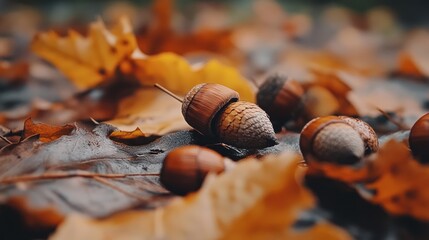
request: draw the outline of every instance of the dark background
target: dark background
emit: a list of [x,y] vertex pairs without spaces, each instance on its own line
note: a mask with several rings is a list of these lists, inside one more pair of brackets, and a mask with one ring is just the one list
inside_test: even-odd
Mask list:
[[[347,7],[357,12],[364,12],[371,8],[379,6],[386,6],[392,10],[398,17],[403,24],[408,25],[429,25],[429,1],[425,0],[277,0],[290,11],[309,10],[307,9],[316,10],[322,8],[328,5],[335,5]],[[71,11],[75,11],[79,15],[85,15],[91,12],[96,13],[98,8],[104,5],[111,3],[113,1],[95,0],[91,1],[85,0],[66,1],[46,0],[41,0],[37,1],[31,0],[0,0],[0,13],[7,11],[9,9],[22,4],[31,6],[47,12],[54,10],[59,5],[68,7]],[[246,5],[252,1],[246,0],[175,0],[176,7],[185,8],[189,6],[193,3],[202,2],[218,4],[220,3],[233,4],[241,4]],[[148,6],[153,2],[150,0],[143,0],[137,1],[127,1],[139,6]]]

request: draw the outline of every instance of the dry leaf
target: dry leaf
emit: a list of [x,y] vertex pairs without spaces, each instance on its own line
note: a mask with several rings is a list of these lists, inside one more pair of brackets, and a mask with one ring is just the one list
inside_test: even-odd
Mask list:
[[50,142],[59,138],[64,135],[68,135],[74,130],[76,126],[71,125],[57,126],[52,126],[41,123],[35,124],[31,119],[27,119],[24,123],[24,128],[21,140],[23,140],[29,137],[34,135],[38,135],[41,142]]
[[[185,94],[194,86],[200,83],[215,83],[222,84],[235,90],[240,94],[240,99],[246,101],[254,102],[255,98],[254,92],[249,82],[244,78],[240,74],[235,68],[223,64],[215,60],[211,60],[202,65],[191,65],[183,58],[173,53],[163,53],[152,56],[145,55],[139,51],[135,51],[130,60],[133,67],[131,73],[143,85],[151,85],[158,83],[170,90],[179,94]],[[126,73],[128,70],[121,70]]]
[[181,111],[181,103],[158,89],[154,88],[144,88],[137,91],[132,95],[122,100],[119,106],[119,111],[114,119],[106,122],[124,131],[132,131],[136,128],[139,128],[145,135],[163,135],[170,132],[187,129],[190,129],[190,127],[183,118]]
[[398,70],[400,73],[414,77],[421,78],[421,77],[428,78],[429,76],[429,47],[426,45],[429,40],[429,32],[421,30],[423,31],[417,31],[413,34],[412,34],[403,50],[400,53],[398,59]]
[[429,181],[429,166],[421,164],[413,158],[409,149],[404,143],[400,143],[393,140],[386,143],[379,151],[377,155],[373,156],[374,166],[380,173],[379,177],[374,182],[370,183],[365,186],[370,190],[375,192],[369,200],[382,206],[391,213],[397,215],[409,215],[424,221],[429,221],[429,193],[427,190],[427,184]]
[[426,190],[429,179],[429,167],[421,164],[413,158],[407,145],[403,142],[398,142],[395,140],[390,140],[382,146],[378,152],[362,162],[362,166],[341,166],[329,163],[313,163],[309,164],[309,174],[323,175],[330,178],[345,182],[354,186],[364,198],[373,203],[380,205],[393,215],[408,215],[424,221],[429,221],[429,194]]
[[136,48],[136,42],[129,22],[127,18],[122,18],[120,22],[110,31],[108,31],[101,20],[96,21],[90,25],[88,36],[84,37],[77,32],[72,30],[69,31],[68,36],[62,37],[53,31],[37,34],[30,45],[33,52],[50,62],[65,74],[78,87],[83,90],[91,88],[112,77],[119,62]]
[[29,64],[26,62],[20,62],[12,63],[5,61],[0,61],[0,79],[5,80],[6,80],[6,82],[16,83],[20,83],[24,82],[27,78],[29,74]]
[[200,191],[184,198],[180,198],[165,207],[150,211],[136,211],[122,213],[103,220],[95,220],[81,215],[72,215],[61,225],[51,239],[182,239],[317,239],[351,239],[345,232],[327,223],[319,223],[307,229],[294,230],[293,225],[301,212],[312,206],[314,201],[310,193],[297,182],[297,178],[300,174],[302,169],[298,169],[298,161],[299,157],[289,152],[278,156],[270,156],[262,160],[250,159],[240,162],[235,169],[218,176],[211,175],[206,181]]

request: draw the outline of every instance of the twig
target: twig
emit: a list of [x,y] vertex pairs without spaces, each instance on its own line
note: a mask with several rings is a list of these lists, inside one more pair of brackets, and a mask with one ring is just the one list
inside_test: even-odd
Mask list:
[[56,179],[72,178],[76,177],[89,178],[110,178],[108,179],[122,178],[138,176],[159,176],[159,173],[141,173],[119,174],[101,174],[83,171],[77,170],[79,171],[69,172],[60,171],[56,172],[48,172],[43,174],[37,175],[30,174],[11,177],[7,177],[0,179],[0,184],[13,184],[19,182],[23,182],[43,180]]
[[377,108],[378,111],[391,122],[398,127],[399,130],[409,130],[410,128],[402,123],[403,122],[400,122],[395,119],[386,112],[383,110],[379,108]]
[[0,139],[1,139],[7,143],[9,144],[13,144],[13,142],[12,142],[5,137],[1,135],[0,134]]

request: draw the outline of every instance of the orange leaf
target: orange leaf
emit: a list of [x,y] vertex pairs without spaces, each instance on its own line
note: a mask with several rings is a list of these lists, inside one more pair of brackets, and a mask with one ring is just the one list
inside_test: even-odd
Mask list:
[[37,34],[31,44],[31,48],[36,54],[50,62],[60,70],[78,87],[83,90],[93,87],[99,84],[112,76],[117,66],[122,59],[130,54],[136,48],[136,42],[128,18],[122,18],[118,25],[111,30],[113,31],[108,31],[101,20],[96,21],[90,25],[88,37],[84,37],[77,32],[70,30],[67,37],[62,37],[53,31]]
[[134,74],[141,84],[146,85],[151,85],[158,83],[162,85],[170,90],[179,94],[185,94],[194,86],[200,83],[216,83],[224,85],[237,91],[240,95],[241,100],[254,102],[255,94],[249,82],[244,78],[240,74],[235,68],[225,65],[215,60],[211,60],[201,66],[190,65],[185,59],[176,54],[167,52],[152,56],[145,55],[138,51],[133,53],[131,60],[136,67]]
[[299,239],[350,239],[347,233],[328,223],[318,223],[304,230],[298,231],[292,227],[301,212],[311,207],[315,203],[312,195],[299,182],[297,178],[302,173],[298,166],[299,157],[289,152],[278,156],[267,157],[261,161],[254,159],[250,159],[239,162],[235,168],[221,175],[209,175],[200,191],[183,198],[178,198],[165,207],[150,211],[128,211],[103,220],[95,220],[84,216],[72,215],[58,228],[52,239],[155,239]]
[[42,123],[36,124],[30,119],[27,119],[24,124],[24,128],[23,133],[21,139],[24,139],[31,136],[38,134],[39,136],[39,140],[43,142],[50,142],[57,139],[62,136],[70,134],[75,128],[75,126],[71,125],[57,126],[53,126],[47,125]]

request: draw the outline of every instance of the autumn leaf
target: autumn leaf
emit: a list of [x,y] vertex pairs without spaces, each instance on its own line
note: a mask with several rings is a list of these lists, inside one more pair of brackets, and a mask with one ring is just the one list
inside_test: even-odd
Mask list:
[[[194,132],[180,132],[172,134],[148,144],[139,146],[131,146],[110,140],[108,136],[117,129],[105,124],[101,124],[90,130],[78,126],[70,133],[49,142],[44,142],[36,136],[28,138],[18,144],[11,144],[0,150],[0,190],[2,194],[0,205],[2,209],[11,208],[16,209],[20,216],[24,217],[30,225],[25,228],[51,228],[57,224],[68,214],[72,212],[80,212],[96,217],[106,216],[118,211],[131,208],[137,205],[148,207],[162,205],[170,198],[167,191],[158,183],[158,176],[165,153],[176,147],[201,141],[201,135]],[[30,127],[38,132],[42,128],[48,130],[57,128],[50,126],[34,125]],[[27,120],[27,126],[33,124]]]
[[24,82],[27,78],[29,74],[29,64],[26,62],[21,61],[21,62],[12,63],[7,61],[0,61],[0,78],[1,80],[5,80],[7,82],[16,83],[20,83]]
[[183,58],[173,53],[163,53],[151,56],[148,56],[137,50],[132,55],[130,60],[133,67],[131,74],[143,85],[148,86],[152,86],[157,83],[178,94],[185,94],[194,86],[200,83],[216,83],[224,85],[237,91],[240,95],[240,99],[246,101],[254,102],[255,98],[254,92],[249,82],[234,68],[223,64],[215,60],[211,60],[202,65],[191,65]]
[[425,31],[420,30],[411,35],[404,47],[400,52],[398,58],[398,69],[399,73],[417,78],[429,78],[429,56],[428,58],[429,49],[427,46],[427,42],[429,39],[429,34]]
[[72,125],[56,126],[52,126],[41,123],[35,124],[31,119],[27,119],[24,124],[24,128],[21,140],[23,140],[34,135],[38,135],[41,142],[50,142],[57,139],[62,136],[70,134],[75,128],[76,127]]
[[84,37],[76,31],[70,30],[66,37],[62,37],[58,34],[52,31],[37,34],[30,45],[33,52],[50,62],[60,70],[78,87],[83,90],[93,87],[110,78],[114,75],[116,67],[122,59],[130,54],[136,48],[136,41],[132,32],[132,28],[127,18],[122,18],[120,22],[111,31],[107,30],[102,21],[98,20],[90,25],[88,36]]
[[420,163],[414,159],[408,147],[404,143],[400,143],[393,140],[388,142],[379,150],[378,154],[372,157],[375,167],[380,173],[378,178],[365,186],[374,193],[369,200],[384,207],[389,212],[396,215],[409,215],[424,221],[429,221],[429,193],[427,190],[427,183],[429,180],[429,167]]
[[118,108],[119,110],[115,117],[112,120],[105,122],[118,128],[123,131],[132,131],[137,128],[145,134],[148,135],[163,135],[167,133],[182,130],[190,129],[190,127],[183,118],[181,111],[181,103],[172,98],[158,89],[152,87],[140,89],[133,94],[123,99],[120,103]]
[[392,139],[384,144],[377,153],[364,160],[360,166],[342,166],[330,163],[310,163],[308,174],[313,175],[321,175],[347,183],[356,188],[361,195],[371,203],[380,205],[392,215],[408,215],[424,221],[429,221],[429,195],[426,190],[427,183],[429,180],[429,167],[421,164],[413,158],[408,146],[403,142],[399,142]]
[[297,161],[299,157],[289,152],[278,156],[267,157],[262,161],[255,159],[248,159],[239,163],[236,168],[224,174],[218,176],[212,175],[206,180],[201,190],[195,194],[175,200],[165,207],[150,211],[131,211],[122,213],[103,220],[96,220],[80,215],[71,215],[57,230],[51,239],[105,239],[109,238],[126,239],[188,239],[192,238],[205,239],[334,239],[351,239],[346,233],[338,228],[328,223],[317,223],[313,226],[300,230],[294,229],[293,224],[297,221],[299,214],[313,205],[314,200],[309,192],[300,184],[295,176],[299,176],[302,169],[298,169]]

